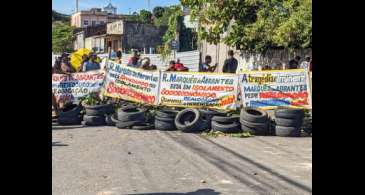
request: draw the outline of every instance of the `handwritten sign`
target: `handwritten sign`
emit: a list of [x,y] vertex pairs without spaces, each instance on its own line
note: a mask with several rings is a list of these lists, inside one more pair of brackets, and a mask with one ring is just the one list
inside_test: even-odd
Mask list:
[[158,99],[159,75],[159,71],[149,71],[128,67],[129,66],[119,64],[109,61],[107,64],[107,73],[106,78],[104,95],[109,97],[120,98],[126,100],[153,105],[157,105]]
[[238,76],[234,74],[193,73],[191,72],[162,72],[161,75],[160,89],[159,104],[162,105],[180,107],[194,107],[201,108],[203,107],[219,109],[235,109],[236,105],[238,82]]
[[79,102],[78,98],[85,96],[93,92],[99,92],[103,84],[105,76],[105,71],[101,70],[96,70],[98,71],[93,71],[81,73],[73,73],[69,75],[63,74],[52,74],[52,89],[55,96],[58,102],[69,102],[67,101]]
[[288,107],[311,108],[311,97],[308,72],[303,69],[298,69],[294,70],[263,71],[251,71],[240,73],[240,86],[243,103],[244,106],[249,107],[256,107],[266,109],[272,109],[281,106]]

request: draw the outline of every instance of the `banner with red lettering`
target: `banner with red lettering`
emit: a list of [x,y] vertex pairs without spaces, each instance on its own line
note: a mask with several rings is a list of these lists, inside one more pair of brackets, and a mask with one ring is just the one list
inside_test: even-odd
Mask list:
[[77,102],[79,101],[79,98],[87,95],[93,92],[100,92],[102,87],[105,76],[105,71],[101,70],[93,71],[79,73],[73,73],[69,75],[65,74],[52,74],[52,89],[55,96],[58,102],[63,103],[70,101]]
[[119,64],[109,61],[107,64],[107,73],[105,82],[105,86],[104,95],[110,97],[119,98],[130,101],[152,105],[157,105],[158,101],[158,96],[159,78],[160,74],[159,71],[150,71],[139,69],[134,68]]
[[249,71],[240,73],[240,86],[243,105],[247,107],[254,107],[266,109],[271,109],[279,107],[279,106],[288,107],[304,108],[311,109],[311,93],[309,81],[309,75],[307,71],[303,69],[298,69],[294,70],[254,71]]
[[162,72],[161,75],[159,99],[159,104],[162,105],[180,107],[209,108],[233,110],[236,108],[236,104],[238,84],[238,75],[234,74],[197,73],[196,72]]

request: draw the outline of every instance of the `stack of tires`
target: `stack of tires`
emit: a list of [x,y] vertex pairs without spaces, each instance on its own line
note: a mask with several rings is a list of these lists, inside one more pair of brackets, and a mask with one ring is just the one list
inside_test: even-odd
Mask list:
[[246,132],[250,132],[251,134],[258,135],[269,135],[270,120],[269,119],[267,112],[266,112],[262,110],[253,108],[246,107],[241,109],[240,118],[241,127],[242,131]]
[[175,130],[177,129],[174,122],[175,120],[176,114],[177,116],[178,111],[172,109],[168,109],[164,108],[164,109],[157,110],[155,113],[154,121],[154,125],[155,129],[160,130],[168,131],[171,130]]
[[177,113],[174,122],[177,129],[183,132],[189,133],[198,132],[202,131],[203,128],[207,128],[207,121],[203,122],[202,115],[199,110],[195,109],[187,108]]
[[303,131],[307,133],[309,135],[313,134],[312,133],[312,116],[311,112],[307,113],[307,114],[305,113],[304,119],[303,117],[303,122],[302,127]]
[[223,111],[219,111],[207,109],[200,109],[199,112],[200,110],[202,121],[201,127],[200,129],[201,131],[210,130],[212,129],[212,118],[215,116],[226,116],[227,114],[227,112]]
[[98,126],[105,125],[107,124],[106,120],[108,117],[110,115],[114,112],[114,108],[113,104],[105,104],[101,105],[85,105],[85,114],[83,118],[85,126]]
[[146,121],[145,112],[148,110],[144,108],[139,108],[133,105],[125,105],[120,108],[117,113],[111,116],[111,120],[115,123],[117,128],[122,129],[148,130],[154,128],[153,124],[147,123]]
[[215,116],[210,120],[212,120],[211,122],[212,130],[215,131],[219,131],[225,133],[238,133],[242,131],[241,128],[241,126],[239,122],[240,117],[238,116]]
[[83,107],[75,104],[69,104],[71,105],[66,105],[64,109],[60,113],[58,118],[57,121],[59,125],[80,125],[82,120],[82,115],[81,117],[80,113]]
[[275,132],[276,136],[292,137],[296,137],[300,136],[301,132],[301,128],[303,121],[304,114],[304,110],[300,109],[279,109],[275,110],[275,124],[276,124],[275,128]]

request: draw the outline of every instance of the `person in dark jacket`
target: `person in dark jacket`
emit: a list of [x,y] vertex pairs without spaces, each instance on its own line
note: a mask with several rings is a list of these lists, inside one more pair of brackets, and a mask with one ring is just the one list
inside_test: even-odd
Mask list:
[[234,54],[233,50],[229,50],[228,53],[228,59],[225,60],[223,67],[223,73],[236,73],[237,68],[238,64],[238,62],[234,57],[233,58]]
[[299,62],[301,58],[300,56],[296,56],[295,58],[289,61],[289,68],[287,69],[298,69],[299,67]]
[[217,66],[217,64],[216,64],[212,66],[209,64],[213,61],[212,60],[211,56],[207,55],[205,57],[205,62],[201,64],[201,66],[199,68],[199,72],[214,72]]

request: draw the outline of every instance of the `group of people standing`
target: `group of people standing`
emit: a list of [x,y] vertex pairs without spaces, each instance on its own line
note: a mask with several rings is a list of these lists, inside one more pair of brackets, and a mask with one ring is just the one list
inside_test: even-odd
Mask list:
[[55,60],[55,62],[52,67],[53,73],[60,74],[68,74],[78,72],[85,72],[93,70],[97,70],[100,69],[100,59],[95,53],[91,53],[87,55],[86,54],[82,56],[82,60],[81,64],[78,68],[74,68],[71,64],[70,55],[66,53],[63,53],[62,55]]
[[[264,67],[259,66],[258,70],[273,70],[294,69],[304,69],[310,72],[312,72],[312,59],[310,56],[306,56],[304,62],[303,60],[300,64],[301,57],[300,56],[296,56],[295,58],[289,61],[288,66],[289,67],[284,67],[285,65],[280,62],[275,65],[269,66],[270,65],[262,66]],[[229,50],[228,53],[228,57],[224,62],[222,72],[225,73],[236,73],[238,65],[238,61],[234,58],[234,54],[233,50]],[[211,56],[207,55],[205,56],[205,60],[199,67],[199,72],[215,72],[218,65],[217,63],[211,66],[212,60]],[[249,67],[250,70],[254,70],[253,66]]]

